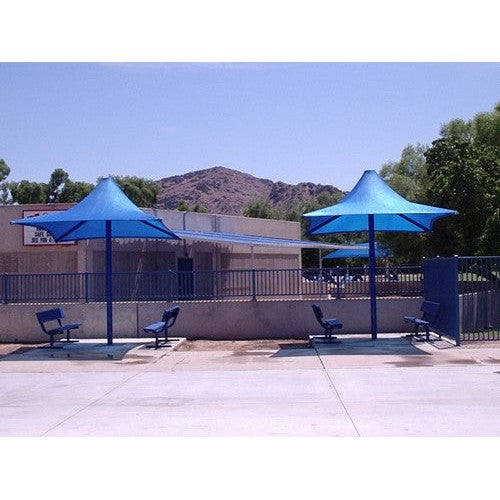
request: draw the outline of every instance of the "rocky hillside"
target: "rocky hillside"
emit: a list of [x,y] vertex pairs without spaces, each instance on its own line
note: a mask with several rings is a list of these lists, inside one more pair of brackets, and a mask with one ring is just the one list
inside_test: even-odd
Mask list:
[[157,206],[161,208],[177,209],[179,201],[184,200],[191,208],[198,204],[206,208],[209,213],[214,213],[230,215],[241,215],[245,207],[252,199],[259,198],[270,201],[273,206],[284,207],[293,201],[315,198],[320,192],[337,193],[341,191],[333,186],[309,183],[301,183],[294,185],[258,178],[242,172],[224,167],[219,166],[197,171],[181,175],[163,178],[157,182],[161,185],[162,190],[158,198]]

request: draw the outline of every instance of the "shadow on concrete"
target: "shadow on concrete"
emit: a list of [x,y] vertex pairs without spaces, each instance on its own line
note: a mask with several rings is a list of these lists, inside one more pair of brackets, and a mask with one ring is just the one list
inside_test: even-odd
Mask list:
[[431,354],[420,348],[418,343],[413,343],[411,339],[404,336],[390,337],[379,337],[376,341],[369,338],[358,336],[354,337],[338,336],[337,341],[330,342],[326,341],[322,338],[312,336],[309,342],[304,342],[300,347],[296,344],[292,347],[285,344],[280,344],[280,350],[275,353],[272,357],[315,355],[408,355],[422,355],[431,356]]
[[184,339],[175,338],[170,340],[164,347],[157,349],[145,347],[155,343],[147,339],[116,340],[111,346],[101,340],[84,340],[74,343],[55,343],[60,348],[51,348],[47,345],[42,348],[38,345],[29,346],[23,345],[0,357],[0,362],[11,361],[29,361],[84,360],[123,361],[141,363],[154,362],[176,348]]

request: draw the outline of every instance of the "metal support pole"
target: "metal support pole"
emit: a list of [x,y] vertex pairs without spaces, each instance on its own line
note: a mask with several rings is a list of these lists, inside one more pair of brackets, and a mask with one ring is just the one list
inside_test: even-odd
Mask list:
[[112,273],[112,241],[111,220],[105,221],[106,227],[106,299],[107,321],[107,345],[113,345],[113,328],[112,305],[113,294]]
[[256,273],[255,264],[254,249],[254,245],[251,245],[251,256],[252,276],[252,300],[256,301]]
[[322,265],[321,252],[321,248],[318,248],[319,269],[318,283],[319,289],[319,294],[321,298],[323,294],[323,280]]
[[369,239],[369,258],[370,300],[371,324],[371,336],[372,340],[377,340],[377,319],[376,296],[376,271],[375,248],[374,214],[369,214],[368,217]]

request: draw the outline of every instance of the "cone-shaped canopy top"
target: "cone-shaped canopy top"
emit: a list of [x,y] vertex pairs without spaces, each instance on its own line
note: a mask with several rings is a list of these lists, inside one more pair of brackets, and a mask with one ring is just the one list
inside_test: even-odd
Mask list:
[[410,202],[398,194],[383,181],[374,170],[367,170],[350,193],[336,205],[305,214],[310,221],[309,234],[326,234],[340,232],[347,232],[368,231],[368,215],[374,214],[374,231],[415,232],[430,231],[433,223],[438,218],[458,213],[452,210]]
[[[349,258],[369,258],[369,242],[366,243],[357,243],[356,246],[361,248],[347,249],[347,248],[335,250],[322,257],[324,259]],[[391,254],[390,250],[383,247],[377,243],[375,243],[375,258],[382,258],[390,255]]]
[[112,221],[111,238],[126,238],[130,237],[168,239],[180,239],[157,218],[140,210],[123,192],[112,178],[104,178],[99,183],[81,202],[66,211],[47,214],[13,221],[10,223],[38,227],[47,231],[53,236],[56,241],[72,241],[86,239],[106,238],[106,221]]

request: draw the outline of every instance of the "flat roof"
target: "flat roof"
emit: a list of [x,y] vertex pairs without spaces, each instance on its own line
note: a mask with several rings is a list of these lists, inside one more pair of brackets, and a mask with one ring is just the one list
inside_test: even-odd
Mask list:
[[270,246],[286,248],[321,248],[330,249],[362,249],[362,247],[300,240],[243,234],[238,233],[218,232],[211,231],[207,232],[190,230],[171,229],[176,235],[183,239],[186,239],[224,243],[243,244],[251,246]]

